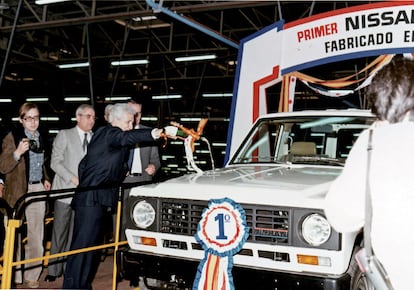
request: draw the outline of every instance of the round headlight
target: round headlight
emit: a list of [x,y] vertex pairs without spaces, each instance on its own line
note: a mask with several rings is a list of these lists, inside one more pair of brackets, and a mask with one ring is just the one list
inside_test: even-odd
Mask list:
[[331,232],[331,226],[325,218],[319,214],[314,213],[310,215],[305,218],[302,224],[302,236],[306,242],[313,246],[318,246],[324,243],[329,239]]
[[138,228],[146,228],[150,226],[151,226],[155,219],[155,210],[150,203],[149,203],[144,200],[139,202],[133,207],[132,215],[133,219]]

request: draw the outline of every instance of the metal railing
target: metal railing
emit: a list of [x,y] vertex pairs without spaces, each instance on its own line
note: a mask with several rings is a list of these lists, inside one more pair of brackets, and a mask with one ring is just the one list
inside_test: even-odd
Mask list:
[[112,289],[116,289],[117,285],[117,268],[116,257],[119,246],[126,245],[128,241],[119,241],[120,224],[122,211],[123,190],[127,187],[131,187],[144,183],[129,183],[118,187],[118,199],[116,213],[116,220],[114,232],[114,242],[109,243],[105,243],[101,245],[58,253],[45,255],[41,257],[18,261],[14,261],[16,231],[23,225],[24,211],[29,204],[40,201],[52,201],[57,199],[61,199],[74,196],[74,191],[84,191],[92,189],[103,189],[103,187],[75,188],[27,193],[17,200],[13,208],[10,207],[4,199],[0,198],[0,209],[4,208],[8,217],[6,226],[3,257],[3,265],[1,281],[1,289],[11,289],[11,282],[13,275],[13,267],[29,263],[47,260],[92,251],[110,248],[114,248],[113,259],[113,270]]

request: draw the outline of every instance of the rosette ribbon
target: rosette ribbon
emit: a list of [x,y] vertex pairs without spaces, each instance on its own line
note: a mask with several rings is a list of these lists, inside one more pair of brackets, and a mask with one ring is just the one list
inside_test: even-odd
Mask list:
[[249,235],[249,229],[247,225],[244,209],[239,204],[228,198],[209,200],[208,208],[204,209],[201,220],[200,219],[195,237],[197,241],[203,248],[205,255],[199,264],[196,277],[193,286],[192,290],[227,290],[234,289],[233,276],[232,278],[233,256],[241,250]]

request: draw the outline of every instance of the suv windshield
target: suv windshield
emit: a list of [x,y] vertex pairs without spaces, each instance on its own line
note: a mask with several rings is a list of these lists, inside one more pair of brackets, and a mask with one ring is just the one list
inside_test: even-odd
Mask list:
[[264,118],[256,124],[231,162],[231,164],[272,163],[282,163],[332,165],[343,166],[343,165],[354,142],[359,135],[361,131],[369,127],[374,120],[374,117],[362,116],[299,116],[295,117],[275,118]]

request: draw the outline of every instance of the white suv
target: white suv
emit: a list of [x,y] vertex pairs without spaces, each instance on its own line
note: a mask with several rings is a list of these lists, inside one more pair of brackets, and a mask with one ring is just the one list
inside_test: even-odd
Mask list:
[[130,218],[126,232],[129,248],[119,254],[119,267],[123,276],[130,279],[141,277],[156,279],[159,287],[170,289],[190,289],[196,276],[198,264],[204,257],[204,251],[195,238],[199,221],[210,200],[228,198],[236,202],[244,209],[249,230],[249,235],[241,250],[234,255],[232,272],[235,289],[361,289],[367,281],[354,262],[353,255],[362,243],[362,232],[349,234],[336,232],[329,224],[324,216],[323,207],[324,198],[331,183],[340,173],[353,143],[361,131],[369,127],[374,120],[374,116],[368,111],[354,110],[327,110],[323,111],[303,111],[265,115],[258,119],[228,164],[222,168],[186,175],[156,184],[139,186],[132,189],[125,214]]

